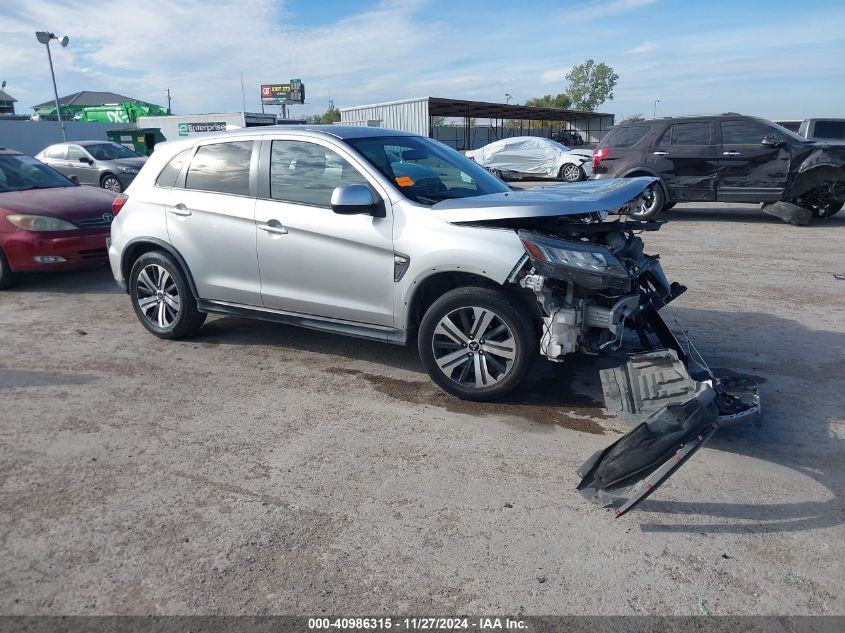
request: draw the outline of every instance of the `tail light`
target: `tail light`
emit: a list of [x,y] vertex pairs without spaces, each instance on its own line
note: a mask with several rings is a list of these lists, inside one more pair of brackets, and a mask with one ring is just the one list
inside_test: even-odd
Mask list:
[[593,172],[597,171],[600,161],[610,156],[610,150],[605,148],[595,148],[593,154]]
[[112,203],[112,212],[113,216],[117,216],[125,204],[128,199],[127,195],[121,193],[116,197],[114,199]]

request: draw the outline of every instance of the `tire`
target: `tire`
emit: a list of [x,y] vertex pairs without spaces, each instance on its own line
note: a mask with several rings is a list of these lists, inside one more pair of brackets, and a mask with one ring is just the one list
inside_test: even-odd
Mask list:
[[[443,390],[464,400],[491,401],[501,397],[513,390],[523,381],[537,353],[538,340],[530,319],[523,309],[506,297],[503,292],[479,287],[461,287],[448,292],[436,300],[429,308],[422,319],[418,336],[419,355],[432,380]],[[482,331],[473,331],[480,326]]]
[[628,215],[633,218],[639,220],[645,220],[653,218],[662,211],[667,203],[663,189],[659,182],[655,182],[644,191],[641,197],[642,201],[640,205],[630,211]]
[[585,179],[585,172],[580,166],[572,163],[567,163],[560,168],[559,175],[559,179],[563,180],[566,182],[577,182]]
[[665,203],[662,209],[662,211],[667,211],[675,207],[677,203],[673,202],[669,202]]
[[804,226],[809,224],[812,218],[812,211],[793,203],[784,201],[769,203],[764,203],[761,208],[763,212],[778,218],[789,224],[800,226]]
[[129,278],[130,298],[137,317],[147,330],[158,337],[166,339],[176,339],[192,335],[200,328],[206,318],[206,314],[199,312],[185,275],[178,264],[167,254],[157,251],[142,254],[132,267]]
[[117,193],[121,193],[123,191],[123,187],[121,183],[117,177],[111,174],[107,174],[101,178],[101,188]]
[[841,202],[829,202],[827,203],[820,203],[810,204],[806,207],[810,210],[814,218],[830,218],[839,212],[844,207],[845,203]]
[[12,270],[1,248],[0,250],[0,290],[2,290],[10,287],[15,283],[17,276]]

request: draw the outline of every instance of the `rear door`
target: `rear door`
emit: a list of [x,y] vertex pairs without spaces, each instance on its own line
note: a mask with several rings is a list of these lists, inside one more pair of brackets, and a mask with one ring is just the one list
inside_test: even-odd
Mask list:
[[[279,137],[264,140],[262,152],[260,194],[256,209],[258,256],[261,273],[261,294],[266,307],[298,313],[385,326],[393,326],[393,281],[394,259],[392,232],[392,210],[386,196],[374,179],[368,179],[358,160],[349,152],[322,139],[301,139]],[[330,207],[330,199],[335,186],[361,184],[370,187],[386,206],[387,217],[335,214]],[[402,148],[397,148],[397,155],[402,156]]]
[[253,139],[234,139],[223,142],[215,139],[201,143],[178,178],[177,185],[167,193],[165,208],[170,242],[184,258],[193,276],[200,298],[253,306],[261,306],[260,283],[256,253],[255,200],[255,181],[257,153],[253,153]]
[[659,173],[669,187],[671,199],[678,202],[689,201],[714,201],[716,194],[717,159],[717,149],[712,121],[708,119],[677,122],[667,129],[655,145],[649,161],[655,171]]
[[[755,202],[776,201],[782,199],[788,178],[790,155],[789,146],[786,141],[775,129],[758,122],[746,119],[724,119],[719,122],[720,139],[721,143],[718,161],[717,199],[726,202]],[[779,146],[762,145],[763,137],[777,136],[785,142]]]

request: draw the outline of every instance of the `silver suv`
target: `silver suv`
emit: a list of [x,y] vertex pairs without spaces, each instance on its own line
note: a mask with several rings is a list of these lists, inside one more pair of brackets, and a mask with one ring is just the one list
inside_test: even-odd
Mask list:
[[118,143],[106,141],[79,141],[53,145],[46,148],[36,155],[36,158],[70,178],[75,177],[80,184],[96,186],[119,193],[128,187],[148,159]]
[[658,229],[660,222],[608,221],[607,210],[627,209],[655,179],[649,178],[614,179],[516,191],[461,154],[427,137],[369,127],[319,126],[298,128],[264,127],[160,144],[128,190],[115,201],[109,256],[115,279],[129,294],[138,319],[151,333],[166,339],[195,334],[209,313],[251,317],[398,344],[416,340],[420,356],[431,377],[444,391],[471,400],[494,400],[519,385],[538,354],[557,362],[578,349],[595,354],[621,348],[627,331],[637,333],[640,347],[673,347],[685,361],[686,354],[656,312],[685,289],[666,280],[657,257],[643,254],[643,243],[634,231]]

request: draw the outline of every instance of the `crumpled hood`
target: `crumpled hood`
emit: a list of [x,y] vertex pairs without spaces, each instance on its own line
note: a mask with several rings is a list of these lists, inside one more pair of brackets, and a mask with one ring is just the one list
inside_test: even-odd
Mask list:
[[465,198],[445,200],[433,205],[432,209],[437,216],[450,223],[460,223],[507,219],[563,216],[614,210],[632,201],[657,179],[653,177],[637,177],[595,180],[546,186],[523,191],[516,191]]
[[817,142],[808,148],[809,150],[807,154],[803,156],[797,172],[801,173],[818,166],[825,166],[840,167],[845,166],[845,146],[829,144],[829,143]]

